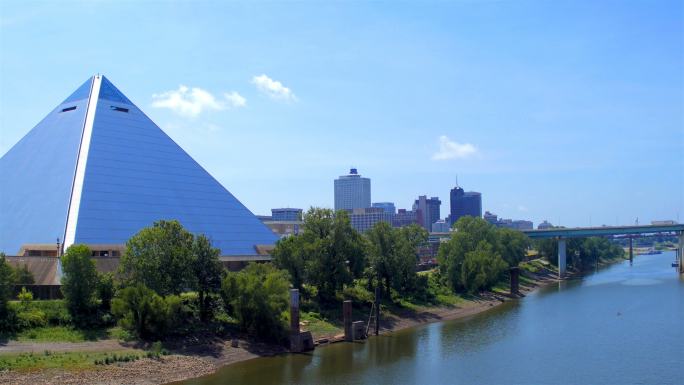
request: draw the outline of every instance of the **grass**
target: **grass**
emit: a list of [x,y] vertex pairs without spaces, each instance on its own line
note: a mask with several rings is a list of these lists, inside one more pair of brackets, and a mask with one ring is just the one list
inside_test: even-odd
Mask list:
[[316,339],[316,336],[330,335],[334,335],[342,333],[343,329],[335,325],[328,320],[326,318],[315,312],[300,312],[300,321],[302,321],[307,325],[302,328],[311,332]]
[[129,340],[131,337],[127,332],[118,327],[106,329],[79,329],[68,326],[47,326],[24,330],[18,333],[12,338],[22,342],[76,342],[93,341],[112,338],[112,339]]
[[139,350],[131,349],[122,350],[107,352],[63,352],[59,353],[47,351],[40,353],[28,353],[0,355],[0,371],[8,370],[17,371],[31,371],[47,369],[83,370],[92,368],[96,366],[95,362],[105,360],[108,358],[123,356],[130,357],[134,355],[140,357],[144,356],[144,352]]

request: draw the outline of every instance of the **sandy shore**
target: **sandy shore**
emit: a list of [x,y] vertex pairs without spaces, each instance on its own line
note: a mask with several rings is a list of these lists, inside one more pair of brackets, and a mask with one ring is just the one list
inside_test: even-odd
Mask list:
[[[215,340],[208,344],[193,345],[172,350],[174,354],[155,359],[145,358],[134,362],[114,364],[80,371],[69,371],[58,369],[51,369],[29,372],[4,371],[0,373],[0,384],[101,384],[105,385],[118,384],[145,385],[169,383],[202,376],[212,373],[224,366],[259,357],[287,353],[282,347],[252,343],[241,339],[238,348],[231,347],[230,341]],[[515,297],[494,293],[487,293],[460,306],[427,308],[419,311],[407,311],[396,314],[385,314],[381,326],[381,333],[385,334],[427,323],[447,321],[470,316],[493,308]],[[0,347],[0,353],[42,352],[46,350],[57,351],[104,351],[120,349],[125,346],[115,341],[109,340],[82,344],[56,343],[49,344],[33,343],[10,343]],[[535,276],[535,285],[521,286],[521,297],[541,286],[557,282],[550,274]],[[316,339],[323,338],[334,341],[340,338],[332,336],[316,336]]]

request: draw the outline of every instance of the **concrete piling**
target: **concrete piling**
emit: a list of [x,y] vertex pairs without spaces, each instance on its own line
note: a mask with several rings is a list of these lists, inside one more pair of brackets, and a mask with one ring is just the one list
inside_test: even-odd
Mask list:
[[519,268],[517,267],[511,267],[510,270],[510,293],[511,295],[515,295],[519,294]]
[[299,289],[291,289],[290,292],[290,350],[294,352],[300,352],[302,349],[300,339],[300,328],[299,324],[300,320],[299,297]]
[[345,341],[350,342],[354,340],[352,325],[352,300],[345,300],[343,303],[343,313],[344,331]]

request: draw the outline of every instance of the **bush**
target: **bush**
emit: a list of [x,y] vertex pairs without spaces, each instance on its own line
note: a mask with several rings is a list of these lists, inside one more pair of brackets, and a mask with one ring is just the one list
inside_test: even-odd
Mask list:
[[28,310],[30,304],[33,299],[33,293],[29,291],[27,291],[25,287],[22,287],[21,291],[20,292],[17,296],[17,297],[20,302],[22,310]]
[[30,309],[33,309],[41,311],[45,314],[47,323],[50,325],[59,326],[66,326],[71,324],[71,316],[69,313],[63,300],[36,300],[31,302]]
[[243,270],[236,273],[229,272],[222,281],[222,294],[227,311],[235,316],[243,330],[260,338],[281,341],[285,340],[285,321],[283,315],[288,306],[288,294],[289,284],[287,272],[276,269],[272,264],[257,264],[251,263]]
[[20,329],[27,329],[34,328],[43,327],[47,326],[47,318],[45,313],[39,310],[35,309],[28,309],[17,312],[17,327]]
[[166,300],[142,284],[138,284],[120,290],[112,302],[112,312],[120,318],[120,326],[134,333],[141,338],[160,337],[173,330],[172,328],[187,322],[181,297],[177,296],[169,296]]
[[367,290],[361,282],[355,281],[353,286],[347,286],[343,289],[342,293],[344,298],[360,303],[370,303],[374,301],[374,294]]

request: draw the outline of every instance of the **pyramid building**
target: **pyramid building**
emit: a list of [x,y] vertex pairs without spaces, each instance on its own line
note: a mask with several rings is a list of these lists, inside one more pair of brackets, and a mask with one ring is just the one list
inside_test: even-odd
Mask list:
[[0,159],[0,250],[9,255],[20,254],[20,250],[48,248],[55,250],[57,238],[61,239],[63,249],[73,244],[89,244],[94,250],[121,248],[131,236],[160,219],[177,219],[189,232],[206,234],[224,257],[243,257],[248,260],[261,254],[275,243],[277,237],[227,190],[184,151],[106,78],[99,75],[89,79],[52,111]]

